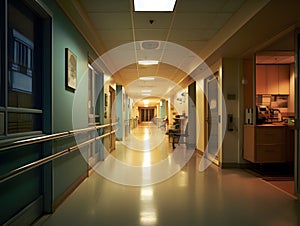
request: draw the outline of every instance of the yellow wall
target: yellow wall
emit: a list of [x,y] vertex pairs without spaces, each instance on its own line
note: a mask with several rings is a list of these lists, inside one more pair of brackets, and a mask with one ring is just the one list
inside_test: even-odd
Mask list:
[[204,137],[205,128],[204,108],[204,104],[205,96],[203,91],[204,89],[203,84],[204,86],[203,80],[199,81],[197,81],[196,86],[196,114],[197,112],[196,119],[197,126],[196,129],[197,139],[196,148],[201,151],[204,152],[205,148]]

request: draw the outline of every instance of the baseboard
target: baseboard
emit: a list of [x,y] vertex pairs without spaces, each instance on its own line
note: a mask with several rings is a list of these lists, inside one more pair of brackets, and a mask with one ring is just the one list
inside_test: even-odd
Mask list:
[[54,210],[57,209],[60,204],[75,190],[88,176],[88,171],[81,176],[66,190],[58,197],[54,200],[53,205]]
[[[220,167],[223,169],[237,168],[242,169],[248,169],[252,167],[251,163],[233,163],[235,162],[229,163],[221,163],[220,161]],[[195,148],[197,154],[201,156],[205,155],[204,154],[204,151],[201,150],[196,148],[196,150]],[[216,165],[218,165],[217,163]]]
[[222,169],[228,169],[232,168],[245,169],[251,168],[251,164],[247,163],[222,163],[221,166]]
[[201,155],[199,156],[203,156],[204,152],[201,150],[197,148],[195,148],[196,154]]

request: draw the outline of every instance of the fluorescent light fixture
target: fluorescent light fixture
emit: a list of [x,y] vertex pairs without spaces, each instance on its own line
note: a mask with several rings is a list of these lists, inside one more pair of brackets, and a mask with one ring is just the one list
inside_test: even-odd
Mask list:
[[149,93],[153,90],[141,90],[142,93]]
[[145,81],[150,81],[156,79],[153,77],[141,77],[138,79]]
[[175,6],[176,0],[134,0],[134,10],[137,11],[150,11],[167,12],[171,12],[173,11]]
[[160,62],[157,60],[140,60],[139,59],[138,64],[143,65],[156,65]]
[[150,93],[144,93],[140,94],[143,96],[150,96]]

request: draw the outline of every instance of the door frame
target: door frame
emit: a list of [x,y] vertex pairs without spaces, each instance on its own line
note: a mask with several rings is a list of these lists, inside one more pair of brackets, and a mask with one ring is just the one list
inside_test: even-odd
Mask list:
[[[98,90],[101,85],[101,77],[104,74],[100,72],[89,63],[88,66],[88,100],[88,127],[92,127],[96,126],[96,124],[100,123],[100,103],[99,99],[101,96],[98,92]],[[99,142],[101,141],[96,141],[88,145],[88,160],[89,168],[93,167],[100,159],[100,147]],[[99,132],[92,130],[89,135],[89,139],[91,139],[97,136]]]
[[217,142],[218,150],[216,155],[215,156],[209,153],[208,151],[209,147],[208,146],[209,142],[208,142],[210,135],[210,123],[211,119],[210,115],[209,98],[209,93],[208,86],[209,88],[209,83],[215,81],[215,78],[218,82],[217,85],[220,85],[220,75],[219,71],[216,71],[215,73],[211,75],[204,79],[204,90],[205,94],[204,103],[204,117],[205,121],[204,130],[204,146],[206,151],[204,152],[204,156],[218,166],[221,166],[221,164],[222,146],[220,145],[222,141],[220,140],[222,131],[221,114],[222,116],[221,110],[222,112],[222,101],[220,97],[219,88],[220,87],[216,87],[218,92],[216,96],[217,96],[216,105],[218,113],[218,123],[217,134],[218,132]]
[[[109,88],[109,95],[110,101],[109,99],[110,107],[110,113],[109,117],[110,119],[110,123],[112,123],[116,121],[116,108],[115,104],[116,94],[115,88],[114,90],[110,85]],[[110,141],[109,148],[109,152],[113,152],[111,151],[115,150],[116,136],[116,134],[114,133],[109,136]],[[112,125],[110,128],[111,132],[113,129]],[[119,123],[121,123],[120,121]]]
[[299,87],[300,89],[300,78],[299,80],[300,72],[300,28],[295,31],[295,76],[294,80],[295,84],[295,89],[294,93],[295,97],[295,126],[294,124],[295,132],[295,149],[294,174],[294,189],[297,196],[299,197],[300,193],[300,169],[299,165],[300,159],[300,111],[300,97],[299,99],[300,92]]

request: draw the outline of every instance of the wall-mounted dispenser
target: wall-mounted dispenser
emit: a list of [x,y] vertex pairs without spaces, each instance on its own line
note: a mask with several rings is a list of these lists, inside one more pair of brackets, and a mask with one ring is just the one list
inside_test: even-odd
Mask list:
[[233,131],[234,130],[233,127],[233,114],[228,114],[227,121],[227,130],[229,131]]

